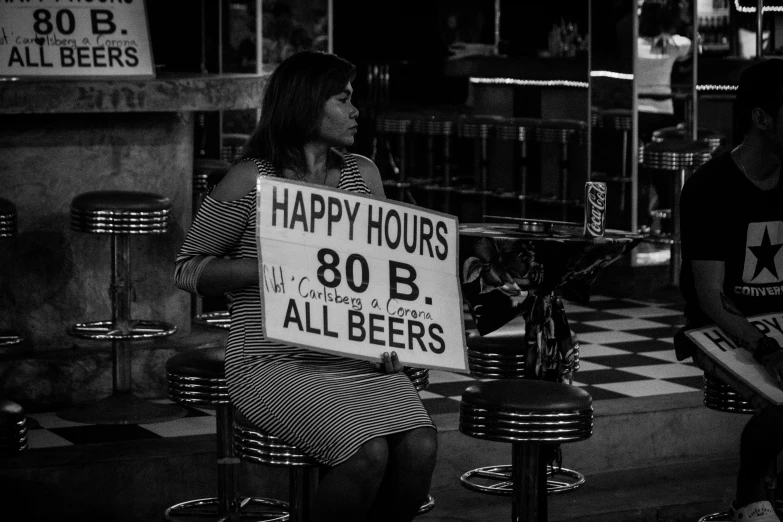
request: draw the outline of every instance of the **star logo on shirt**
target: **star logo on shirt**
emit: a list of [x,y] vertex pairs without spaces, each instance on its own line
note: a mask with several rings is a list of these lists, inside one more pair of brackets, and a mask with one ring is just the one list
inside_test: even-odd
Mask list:
[[765,268],[771,272],[775,278],[779,278],[775,264],[775,256],[781,248],[783,244],[772,245],[769,235],[767,227],[765,227],[760,246],[747,246],[756,258],[756,266],[751,280],[755,279]]

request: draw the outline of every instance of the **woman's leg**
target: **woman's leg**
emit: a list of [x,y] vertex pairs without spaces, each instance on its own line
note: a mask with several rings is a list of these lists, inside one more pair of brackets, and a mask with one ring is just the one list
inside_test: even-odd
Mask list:
[[389,466],[367,520],[375,522],[406,522],[413,519],[429,493],[432,475],[435,467],[437,451],[437,431],[432,428],[419,428],[388,437],[390,451]]
[[390,449],[386,438],[379,437],[370,440],[361,446],[355,455],[341,464],[321,472],[321,478],[312,505],[312,521],[317,522],[339,522],[364,521],[378,493],[379,488],[386,472]]

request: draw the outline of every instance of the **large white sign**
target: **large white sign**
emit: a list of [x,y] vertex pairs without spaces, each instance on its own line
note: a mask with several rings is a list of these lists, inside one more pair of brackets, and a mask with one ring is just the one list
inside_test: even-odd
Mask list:
[[[783,391],[777,385],[765,368],[756,361],[748,350],[738,348],[718,326],[710,326],[687,331],[686,335],[708,356],[730,373],[747,384],[758,393],[773,403],[778,405],[783,404]],[[783,346],[783,312],[749,317],[749,321],[764,334],[774,338]]]
[[378,361],[384,352],[396,352],[405,366],[468,372],[458,260],[458,225],[456,217],[393,201],[269,177],[260,176],[257,183],[258,194],[257,229],[261,294],[265,334],[270,339],[349,357]]
[[77,78],[94,77],[154,78],[154,69],[144,0],[86,0],[82,1],[62,0],[17,0],[0,2],[0,76]]

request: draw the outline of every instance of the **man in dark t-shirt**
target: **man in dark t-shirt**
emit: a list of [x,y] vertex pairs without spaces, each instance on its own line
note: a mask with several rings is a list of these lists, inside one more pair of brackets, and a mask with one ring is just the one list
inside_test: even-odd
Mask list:
[[757,413],[749,420],[742,434],[736,496],[729,510],[734,521],[753,522],[779,522],[771,503],[767,501],[764,480],[769,465],[783,448],[783,407],[775,406],[755,394],[749,386],[716,365],[684,337],[682,331],[714,323],[742,349],[749,350],[783,388],[783,351],[776,340],[763,334],[745,318],[752,315],[783,311],[783,182],[779,181],[783,152],[783,60],[772,59],[756,63],[744,70],[740,78],[734,110],[744,128],[743,140],[736,148],[715,157],[698,169],[685,183],[680,202],[682,251],[681,290],[686,302],[686,325],[675,337],[675,346],[679,360],[691,357],[708,374],[727,383],[753,403]]

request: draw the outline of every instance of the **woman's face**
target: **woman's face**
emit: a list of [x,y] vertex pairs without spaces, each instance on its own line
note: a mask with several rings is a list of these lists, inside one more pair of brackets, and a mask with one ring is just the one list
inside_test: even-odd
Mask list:
[[350,81],[343,91],[331,97],[326,101],[318,130],[317,139],[335,147],[347,147],[353,145],[358,126],[356,119],[359,113],[352,103],[351,98],[353,90]]

